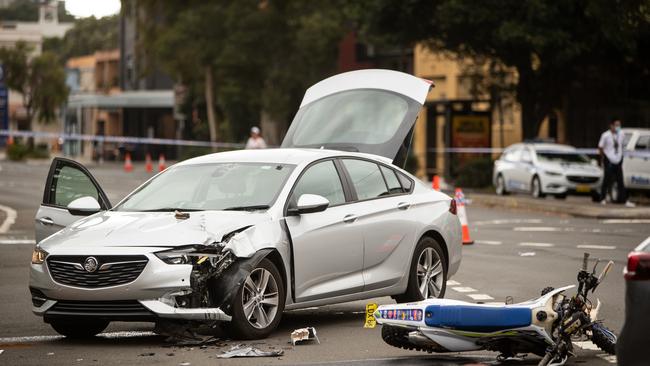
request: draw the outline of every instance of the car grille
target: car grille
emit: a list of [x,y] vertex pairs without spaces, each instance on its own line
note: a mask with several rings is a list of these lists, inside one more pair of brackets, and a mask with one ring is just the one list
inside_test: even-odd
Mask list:
[[[47,261],[49,270],[55,282],[65,285],[88,288],[96,288],[120,285],[132,282],[136,279],[144,269],[148,261],[146,256],[141,255],[139,256],[48,256]],[[95,258],[97,263],[97,269],[91,273],[84,268],[85,261],[90,257]]]
[[46,317],[67,316],[88,316],[104,318],[125,319],[133,318],[140,319],[146,319],[155,315],[137,301],[133,300],[115,301],[80,301],[58,300],[56,304],[51,307],[46,313]]
[[597,182],[599,178],[598,177],[586,176],[574,176],[570,175],[566,177],[570,182],[588,184]]

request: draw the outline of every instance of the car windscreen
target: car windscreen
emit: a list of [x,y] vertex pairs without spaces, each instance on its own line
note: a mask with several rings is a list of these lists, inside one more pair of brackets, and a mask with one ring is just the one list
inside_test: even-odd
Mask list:
[[571,163],[577,163],[579,164],[590,163],[590,159],[586,155],[577,153],[557,150],[538,150],[536,153],[539,161],[544,162]]
[[254,163],[217,163],[211,164],[182,165],[170,168],[141,187],[114,209],[118,211],[173,211],[177,209],[183,211],[208,210],[248,210],[265,209],[272,205],[294,167],[295,166],[286,164]]

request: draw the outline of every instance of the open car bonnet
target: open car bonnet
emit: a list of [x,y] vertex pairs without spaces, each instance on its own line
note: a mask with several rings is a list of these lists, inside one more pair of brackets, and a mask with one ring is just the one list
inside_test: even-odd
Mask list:
[[266,213],[258,213],[235,211],[211,211],[191,212],[188,219],[177,219],[173,212],[123,212],[107,211],[80,220],[42,241],[39,245],[46,251],[71,248],[126,247],[172,247],[195,244],[205,244],[220,241],[223,236],[236,230],[263,222],[271,221],[271,217]]
[[410,143],[413,128],[419,112],[433,83],[405,73],[390,70],[370,69],[349,72],[333,76],[314,85],[306,91],[299,109],[282,143],[282,148],[323,148],[368,153],[385,157],[392,160],[394,164],[400,165],[404,162]]

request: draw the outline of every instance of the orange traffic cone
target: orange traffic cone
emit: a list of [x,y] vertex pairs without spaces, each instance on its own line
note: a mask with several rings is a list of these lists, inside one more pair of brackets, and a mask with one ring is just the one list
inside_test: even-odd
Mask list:
[[133,170],[133,166],[130,153],[128,151],[125,155],[124,168],[125,172],[130,172]]
[[458,214],[462,227],[462,244],[473,244],[474,242],[470,237],[468,223],[468,219],[465,206],[465,198],[461,188],[455,188],[455,198],[457,205],[457,210]]
[[432,181],[432,188],[437,191],[440,191],[440,178],[438,175],[434,175]]
[[160,154],[159,156],[158,169],[160,171],[162,171],[166,169],[166,163],[164,154]]
[[145,168],[147,172],[151,172],[153,171],[153,167],[150,153],[147,153],[146,155],[146,159]]

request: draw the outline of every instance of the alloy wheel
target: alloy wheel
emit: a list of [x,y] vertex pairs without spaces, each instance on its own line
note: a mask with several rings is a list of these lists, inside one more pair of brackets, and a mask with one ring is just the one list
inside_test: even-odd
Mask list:
[[497,180],[496,191],[497,195],[503,195],[505,192],[505,184],[503,176],[499,175],[497,178]]
[[443,284],[443,267],[438,253],[432,248],[425,248],[421,253],[418,259],[417,266],[417,282],[420,293],[424,299],[435,297],[439,296],[442,290]]
[[279,297],[278,285],[275,278],[269,271],[264,268],[257,268],[251,272],[244,283],[242,294],[242,300],[244,316],[253,327],[259,329],[263,329],[267,327],[272,323],[276,316],[278,311]]

